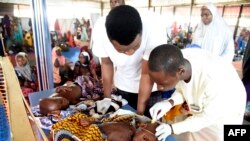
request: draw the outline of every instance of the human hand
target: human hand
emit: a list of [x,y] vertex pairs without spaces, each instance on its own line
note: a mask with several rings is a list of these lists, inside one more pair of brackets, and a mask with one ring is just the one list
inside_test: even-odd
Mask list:
[[149,111],[150,111],[150,114],[152,118],[152,121],[156,121],[160,119],[165,113],[169,111],[172,107],[171,103],[168,101],[160,101],[162,102],[157,102],[159,103],[153,104],[155,105],[151,107]]
[[97,111],[98,113],[102,113],[104,115],[108,110],[111,104],[111,98],[103,98],[105,99],[96,101]]
[[158,139],[158,141],[165,141],[168,136],[172,134],[170,133],[172,133],[171,126],[165,123],[161,123],[156,129],[156,131],[155,135]]

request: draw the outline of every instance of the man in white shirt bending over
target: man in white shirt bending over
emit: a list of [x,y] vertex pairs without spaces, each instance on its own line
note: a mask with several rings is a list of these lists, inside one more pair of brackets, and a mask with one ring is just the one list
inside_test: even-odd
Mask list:
[[149,79],[147,61],[150,53],[153,48],[159,45],[167,42],[166,31],[160,20],[159,16],[155,16],[154,14],[149,14],[145,15],[141,14],[133,7],[125,5],[121,5],[114,8],[110,11],[106,18],[103,18],[96,23],[93,30],[93,52],[97,57],[101,58],[102,74],[104,93],[104,101],[107,101],[107,104],[103,105],[102,110],[106,110],[111,100],[111,95],[110,95],[113,83],[117,89],[117,93],[127,100],[130,106],[137,110],[138,114],[143,114],[149,102],[154,103],[153,100],[149,100],[152,91],[154,92],[155,100],[161,98],[157,91],[156,87],[153,89],[153,82]]

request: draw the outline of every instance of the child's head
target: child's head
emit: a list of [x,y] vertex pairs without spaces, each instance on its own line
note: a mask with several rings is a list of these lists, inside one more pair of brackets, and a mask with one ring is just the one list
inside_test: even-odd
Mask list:
[[157,141],[157,139],[155,135],[154,135],[156,131],[156,128],[160,125],[157,123],[139,123],[138,127],[139,125],[138,129],[133,138],[133,141],[140,141],[142,140],[145,141],[143,140],[148,141]]
[[87,52],[83,51],[84,52],[81,52],[79,56],[79,60],[81,63],[82,64],[89,64],[90,58],[89,54]]
[[68,102],[70,101],[63,97],[49,97],[47,98],[43,98],[39,100],[39,105],[40,111],[42,115],[47,115],[49,113],[54,112],[52,111],[62,110],[66,109],[69,105],[70,103]]

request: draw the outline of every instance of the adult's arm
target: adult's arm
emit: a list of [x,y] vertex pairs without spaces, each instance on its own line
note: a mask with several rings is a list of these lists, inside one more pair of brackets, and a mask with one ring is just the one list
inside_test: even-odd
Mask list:
[[142,70],[140,82],[139,89],[138,99],[137,108],[137,113],[139,114],[143,114],[145,110],[147,104],[151,94],[152,88],[154,83],[153,82],[150,78],[148,72],[148,61],[147,61],[143,59],[142,64]]
[[113,76],[114,72],[113,63],[110,59],[109,57],[104,57],[106,58],[101,58],[101,63],[102,77],[103,83],[104,93],[104,97],[109,98],[111,98],[111,93],[113,81]]

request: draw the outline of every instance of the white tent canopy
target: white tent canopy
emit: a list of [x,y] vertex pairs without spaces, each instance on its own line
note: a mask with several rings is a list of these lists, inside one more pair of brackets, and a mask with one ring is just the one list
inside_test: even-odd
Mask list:
[[[250,0],[193,0],[193,6],[191,11],[191,6],[192,0],[125,0],[125,4],[136,7],[140,12],[147,11],[153,11],[162,15],[166,18],[162,19],[170,23],[176,21],[178,25],[189,25],[189,23],[194,27],[200,20],[200,14],[196,15],[200,10],[200,6],[206,3],[210,2],[214,3],[218,6],[218,10],[223,14],[226,21],[232,28],[234,31],[236,25],[239,13],[240,5],[244,4],[243,5],[242,15],[240,19],[239,26],[242,27],[249,27],[249,23],[250,19],[249,14],[249,8]],[[53,30],[54,23],[56,19],[59,19],[63,31],[70,28],[67,28],[72,25],[72,21],[76,18],[81,19],[84,17],[84,19],[90,19],[92,27],[95,20],[91,20],[99,17],[107,15],[110,10],[109,0],[47,0],[47,13],[50,29]],[[13,8],[13,12],[8,11],[8,13],[12,13],[12,16],[26,18],[32,17],[30,7],[31,0],[0,0],[1,3],[8,3],[14,4]],[[238,8],[232,8],[232,6],[236,6]],[[5,12],[2,12],[0,8],[0,14]]]

